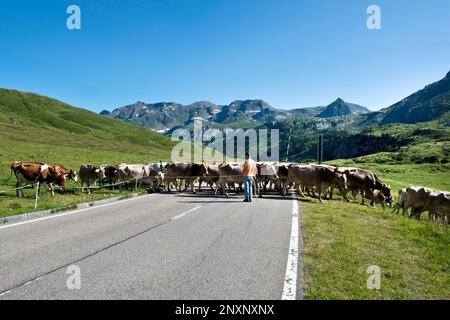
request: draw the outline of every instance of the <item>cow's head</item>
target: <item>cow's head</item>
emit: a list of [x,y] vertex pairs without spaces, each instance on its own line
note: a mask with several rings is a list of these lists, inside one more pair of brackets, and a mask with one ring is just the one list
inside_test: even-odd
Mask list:
[[386,198],[392,198],[390,188],[390,186],[383,183],[382,183],[381,187],[381,191]]
[[113,166],[105,166],[103,167],[105,174],[106,178],[113,180],[115,180],[117,177],[117,168]]
[[385,200],[387,205],[390,207],[392,207],[393,201],[394,203],[394,198],[391,196],[385,198],[387,199]]
[[334,172],[335,178],[335,184],[339,189],[343,190],[347,189],[347,177],[345,173],[341,173],[337,171]]
[[70,170],[67,176],[67,178],[73,180],[75,182],[79,181],[78,180],[77,173],[75,170]]
[[207,167],[206,163],[202,163],[197,165],[197,175],[200,176],[205,177],[208,173],[208,165]]
[[102,180],[106,178],[105,169],[104,167],[100,167],[95,169],[95,173],[97,177],[97,179]]

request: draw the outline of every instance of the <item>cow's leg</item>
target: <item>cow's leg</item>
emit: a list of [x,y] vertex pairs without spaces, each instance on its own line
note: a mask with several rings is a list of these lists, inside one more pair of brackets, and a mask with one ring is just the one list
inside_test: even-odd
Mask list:
[[230,197],[227,191],[226,184],[227,183],[223,182],[221,184],[221,194],[226,194],[224,195],[228,198]]
[[282,195],[286,195],[287,193],[288,187],[291,182],[292,182],[290,178],[289,180],[289,177],[288,177],[283,187],[282,194]]
[[41,185],[43,184],[39,183],[37,192],[38,194],[38,199],[40,199],[40,195]]
[[166,181],[164,183],[164,190],[168,192],[170,192],[170,179],[168,178],[166,178]]
[[323,202],[321,197],[322,189],[322,184],[321,186],[320,184],[316,186],[316,188],[318,192],[318,198],[320,202]]
[[226,183],[224,180],[224,178],[220,178],[217,184],[216,188],[216,192],[217,194],[217,190],[221,189],[220,190],[221,195],[223,195],[225,191],[224,187]]
[[295,186],[297,190],[297,192],[300,196],[304,198],[306,197],[305,194],[304,194],[302,189],[304,186],[299,183],[295,183]]
[[429,210],[428,214],[429,220],[429,221],[433,222],[434,221],[436,217],[434,212],[433,210]]
[[16,182],[16,197],[20,197],[21,191],[20,193],[21,189],[19,189],[20,187],[20,183],[18,182]]
[[16,174],[16,180],[17,178],[16,187],[16,196],[19,197],[23,197],[24,199],[25,195],[22,187],[25,182],[26,184],[26,182],[21,174]]
[[295,184],[294,186],[296,193],[296,195],[301,197],[304,198],[305,196],[302,190],[302,188],[300,184]]
[[413,216],[418,220],[420,220],[421,213],[425,211],[425,208],[412,208],[411,211],[411,216]]
[[339,188],[339,190],[344,201],[349,202],[350,202],[349,197],[348,199],[347,194],[349,190],[350,189],[342,188],[343,187]]
[[261,187],[260,189],[257,185],[256,187],[256,191],[255,189],[257,195],[258,195],[259,198],[262,198]]
[[393,209],[392,212],[394,214],[398,214],[400,209],[400,204],[398,203],[396,203],[392,209]]
[[358,200],[356,198],[359,192],[359,189],[355,188],[357,189],[354,188],[352,189],[351,190],[353,199],[356,201]]
[[51,192],[52,196],[56,195],[54,193],[54,188],[53,183],[49,183],[48,186]]
[[194,193],[196,193],[195,188],[195,184],[194,186],[195,179],[192,179],[192,178],[187,181],[189,182],[192,193],[196,194]]
[[301,186],[302,192],[306,192],[306,194],[310,197],[315,197],[314,191],[311,188],[313,187],[309,187],[303,186],[302,187]]

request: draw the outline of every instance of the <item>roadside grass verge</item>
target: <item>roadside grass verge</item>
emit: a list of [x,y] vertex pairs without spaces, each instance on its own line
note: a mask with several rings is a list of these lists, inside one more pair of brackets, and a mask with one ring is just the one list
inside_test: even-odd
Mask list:
[[16,198],[12,192],[0,193],[0,218],[19,214],[51,209],[62,210],[67,210],[72,208],[76,205],[82,203],[87,203],[109,198],[118,197],[125,199],[135,193],[145,193],[145,189],[131,190],[125,190],[121,192],[116,188],[115,190],[103,189],[99,189],[92,192],[90,196],[86,191],[82,193],[80,189],[73,192],[69,191],[64,193],[60,191],[55,192],[55,196],[52,196],[46,189],[46,185],[41,186],[41,194],[37,209],[34,209],[34,203],[35,189],[24,189],[24,193],[28,197],[24,198]]
[[[350,203],[343,202],[341,196],[335,195],[336,200],[327,200],[321,203],[316,199],[306,198],[301,200],[302,224],[305,247],[304,255],[305,263],[305,299],[450,299],[450,248],[449,229],[442,225],[430,223],[426,213],[422,215],[422,221],[392,213],[392,209],[387,207],[384,212],[380,206],[373,208],[368,206],[369,201],[362,207],[360,195]],[[414,185],[426,186],[438,190],[450,190],[450,164],[385,164],[366,162],[359,159],[329,161],[338,166],[354,166],[374,171],[385,183],[390,184],[392,195],[397,196],[398,189]],[[367,268],[373,264],[381,268],[381,290],[369,290],[366,285],[368,277]]]
[[[449,228],[423,220],[419,221],[391,213],[392,209],[373,208],[355,203],[346,203],[340,200],[328,200],[321,204],[315,199],[301,202],[303,232],[305,247],[304,253],[305,277],[305,299],[450,299],[450,251]],[[369,275],[366,271],[370,265],[378,265],[381,270],[381,290],[369,290],[366,285]]]

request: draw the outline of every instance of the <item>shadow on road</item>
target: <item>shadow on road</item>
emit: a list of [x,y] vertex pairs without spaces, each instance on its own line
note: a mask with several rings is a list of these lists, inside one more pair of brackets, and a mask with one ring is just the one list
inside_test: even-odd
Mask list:
[[[244,197],[243,193],[229,193],[229,198],[221,194],[214,195],[212,191],[206,191],[198,192],[194,194],[189,191],[181,193],[182,192],[161,192],[161,194],[173,194],[176,198],[185,199],[195,199],[197,200],[185,201],[182,202],[197,203],[204,203],[208,202],[223,203],[240,203],[243,201]],[[254,201],[263,201],[268,199],[271,200],[285,200],[292,201],[292,195],[282,196],[277,192],[263,193],[262,197],[254,196]],[[199,199],[206,199],[202,200]]]

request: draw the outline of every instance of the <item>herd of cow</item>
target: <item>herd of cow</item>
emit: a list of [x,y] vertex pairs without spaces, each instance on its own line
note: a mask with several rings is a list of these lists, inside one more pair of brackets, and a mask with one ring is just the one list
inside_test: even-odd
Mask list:
[[[125,188],[137,188],[144,185],[149,187],[151,191],[161,190],[169,192],[174,188],[178,191],[184,191],[190,188],[191,192],[196,193],[195,181],[198,181],[198,189],[202,192],[202,184],[206,183],[216,195],[219,192],[227,196],[230,191],[238,192],[242,190],[243,180],[243,166],[239,164],[224,163],[208,165],[204,163],[178,163],[120,164],[116,166],[106,165],[97,166],[89,165],[82,165],[79,170],[79,176],[75,170],[69,169],[59,164],[31,162],[16,162],[11,165],[11,171],[16,175],[16,196],[24,196],[21,186],[25,183],[37,184],[47,184],[50,190],[54,195],[54,184],[59,185],[62,189],[66,189],[68,179],[75,181],[80,180],[82,192],[86,189],[89,193],[96,188],[98,183],[104,187],[113,188],[117,186],[121,191]],[[361,195],[363,204],[365,199],[370,200],[372,206],[379,202],[384,209],[385,205],[392,206],[393,202],[390,187],[381,181],[373,172],[364,169],[347,167],[337,167],[322,164],[318,165],[314,164],[257,162],[257,174],[254,178],[253,193],[261,197],[263,192],[274,191],[286,195],[291,188],[295,188],[299,195],[303,197],[305,192],[310,196],[316,197],[314,192],[318,192],[318,198],[322,203],[322,196],[332,198],[333,189],[337,188],[345,201],[349,201],[347,195],[350,191],[354,196]],[[450,219],[450,193],[422,187],[411,187],[399,191],[399,198],[394,211],[398,213],[401,208],[404,215],[411,208],[410,216],[420,218],[421,212],[428,211],[430,219],[435,220],[441,219],[446,225]]]

